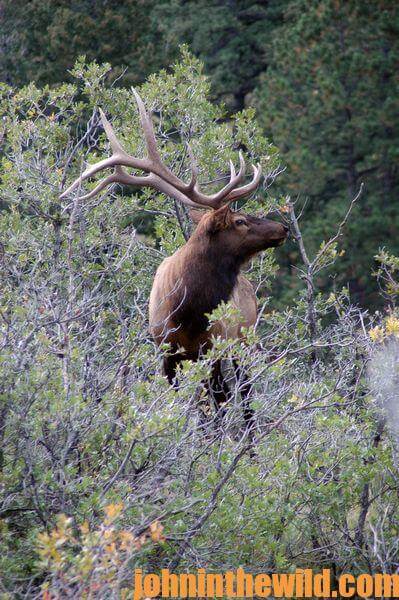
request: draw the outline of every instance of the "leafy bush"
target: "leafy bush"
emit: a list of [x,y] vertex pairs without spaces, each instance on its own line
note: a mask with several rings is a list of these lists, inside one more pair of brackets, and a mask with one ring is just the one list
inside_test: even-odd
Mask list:
[[[316,290],[313,276],[339,258],[339,238],[324,242],[313,260],[302,253],[305,263],[295,265],[306,287],[285,312],[269,311],[266,293],[276,268],[273,253],[266,253],[251,270],[261,303],[259,328],[248,331],[248,343],[218,340],[202,362],[182,366],[179,390],[169,387],[160,370],[160,356],[147,331],[147,301],[155,269],[162,259],[182,244],[191,227],[184,209],[155,192],[113,189],[85,202],[73,196],[61,203],[59,194],[84,166],[109,152],[96,108],[104,107],[129,152],[139,154],[144,150],[132,92],[104,83],[110,65],[85,64],[81,59],[73,71],[78,83],[40,89],[31,84],[23,89],[0,88],[5,141],[1,169],[0,261],[2,289],[0,313],[1,554],[2,592],[70,596],[115,597],[128,586],[134,566],[153,571],[161,568],[221,570],[243,566],[252,572],[328,566],[338,573],[397,570],[398,507],[395,430],[384,425],[391,415],[377,394],[368,367],[384,349],[398,343],[397,313],[370,316],[350,304],[344,288],[326,296]],[[242,145],[249,161],[262,160],[268,185],[278,171],[278,153],[261,134],[251,109],[238,114],[230,124],[223,121],[223,110],[208,101],[209,85],[200,64],[186,52],[172,71],[153,76],[139,89],[148,107],[156,111],[156,128],[164,160],[184,176],[189,169],[184,143],[189,139],[199,163],[201,181],[212,181],[225,174],[225,164]],[[207,404],[202,385],[216,356],[223,358],[228,375],[232,356],[238,359],[250,376],[257,425],[251,437],[244,426],[239,382],[231,381],[232,397],[222,421]],[[266,186],[248,203],[253,211],[272,206]],[[298,220],[293,205],[280,202],[299,242]],[[229,305],[219,307],[215,316],[235,317]],[[384,377],[394,382],[394,369],[388,368]]]

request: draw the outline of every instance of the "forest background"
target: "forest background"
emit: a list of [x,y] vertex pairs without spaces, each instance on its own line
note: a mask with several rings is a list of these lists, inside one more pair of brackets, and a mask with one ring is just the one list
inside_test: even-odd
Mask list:
[[[207,1],[203,0],[0,0],[0,598],[128,598],[134,569],[219,572],[240,567],[252,572],[293,572],[298,568],[331,568],[333,579],[343,573],[399,573],[399,310],[398,98],[399,10],[397,1],[329,0]],[[162,159],[186,181],[191,171],[185,144],[189,141],[198,162],[200,183],[210,191],[226,177],[226,165],[243,151],[247,164],[261,162],[265,176],[257,192],[244,204],[249,213],[272,211],[291,226],[291,237],[283,247],[263,253],[247,270],[259,300],[259,326],[246,332],[246,342],[218,339],[201,361],[181,366],[178,391],[168,385],[161,370],[163,348],[157,350],[148,332],[148,298],[157,266],[181,245],[193,229],[187,210],[160,193],[116,186],[84,202],[75,193],[61,199],[60,194],[85,166],[110,154],[98,114],[101,106],[130,154],[142,156],[145,149],[131,86],[135,85],[152,114]],[[203,384],[217,359],[222,359],[232,395],[222,419],[205,399]],[[231,359],[238,360],[250,377],[254,429],[244,428],[242,408],[243,381],[231,373]],[[238,319],[230,303],[221,305],[209,318]]]

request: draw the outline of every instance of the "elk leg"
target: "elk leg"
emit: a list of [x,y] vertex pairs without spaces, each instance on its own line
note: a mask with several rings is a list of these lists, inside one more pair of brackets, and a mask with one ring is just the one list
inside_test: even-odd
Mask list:
[[235,360],[233,360],[233,364],[235,372],[236,381],[239,385],[243,404],[243,412],[245,424],[251,431],[254,427],[255,421],[255,414],[250,404],[250,395],[252,390],[252,386],[249,382],[248,376],[243,368],[239,366],[238,362]]
[[211,376],[208,385],[208,390],[209,394],[213,400],[219,413],[219,416],[223,417],[225,410],[223,407],[227,402],[229,398],[230,392],[228,385],[226,381],[222,372],[221,364],[221,360],[219,360],[214,363],[212,370]]
[[178,388],[178,382],[176,378],[176,368],[178,363],[180,359],[175,355],[172,355],[163,357],[163,369],[164,373],[168,380],[169,384],[173,386],[174,388]]

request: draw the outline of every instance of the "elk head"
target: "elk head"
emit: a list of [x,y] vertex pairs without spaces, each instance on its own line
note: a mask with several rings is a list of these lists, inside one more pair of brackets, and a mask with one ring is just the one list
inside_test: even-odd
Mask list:
[[288,232],[288,227],[267,218],[249,215],[240,211],[235,212],[230,209],[229,204],[225,204],[221,208],[206,212],[197,210],[190,210],[190,216],[197,225],[196,236],[201,237],[208,236],[212,242],[223,247],[228,254],[236,256],[246,260],[255,254],[269,248],[278,246],[284,243]]

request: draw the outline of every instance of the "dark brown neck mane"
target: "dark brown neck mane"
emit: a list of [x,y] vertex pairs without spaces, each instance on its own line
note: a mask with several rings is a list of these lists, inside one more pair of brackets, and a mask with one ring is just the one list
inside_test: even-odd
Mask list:
[[176,310],[173,320],[186,329],[192,335],[198,334],[208,329],[209,321],[205,314],[210,313],[222,302],[228,301],[234,288],[243,260],[226,252],[212,239],[208,235],[194,234],[187,243],[182,272],[182,280],[179,292],[176,296]]

